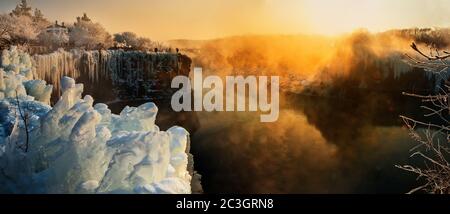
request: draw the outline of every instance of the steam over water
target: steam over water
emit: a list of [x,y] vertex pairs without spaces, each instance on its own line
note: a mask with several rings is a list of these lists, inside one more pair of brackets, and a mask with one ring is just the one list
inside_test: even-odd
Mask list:
[[420,101],[400,96],[403,91],[424,94],[433,93],[448,77],[448,73],[437,77],[409,65],[404,54],[416,57],[410,49],[411,40],[388,33],[376,35],[362,31],[339,38],[332,38],[312,36],[252,36],[234,37],[204,42],[193,55],[195,64],[201,66],[206,73],[218,75],[279,75],[281,82],[280,90],[287,93],[281,98],[280,117],[277,122],[265,124],[259,122],[257,113],[212,113],[198,112],[199,127],[192,135],[192,150],[196,163],[196,168],[202,176],[202,183],[205,191],[211,193],[405,193],[419,185],[414,176],[396,168],[395,165],[418,163],[417,159],[410,158],[409,150],[416,145],[410,138],[398,115],[406,115],[421,119]]
[[[406,193],[417,185],[415,177],[394,167],[394,165],[410,163],[418,160],[409,159],[409,149],[416,145],[409,138],[407,130],[403,128],[398,115],[402,113],[417,116],[423,113],[409,106],[419,105],[415,100],[392,94],[371,94],[366,98],[359,98],[352,100],[344,100],[293,95],[285,95],[281,96],[280,117],[276,123],[260,123],[259,113],[233,112],[204,112],[174,113],[166,102],[156,102],[160,110],[156,122],[163,129],[175,125],[186,127],[191,134],[191,152],[194,156],[194,167],[202,176],[201,182],[205,193]],[[128,103],[123,103],[119,106],[111,105],[112,111],[117,111]],[[127,104],[137,106],[139,102]]]
[[[202,185],[206,193],[404,193],[417,186],[415,177],[398,169],[394,165],[410,164],[418,160],[409,159],[409,149],[415,146],[399,118],[400,114],[417,117],[424,114],[419,110],[420,102],[401,96],[401,91],[416,92],[432,91],[441,81],[411,67],[404,61],[402,53],[407,51],[409,41],[387,36],[374,37],[365,33],[357,33],[347,38],[338,39],[307,37],[247,37],[207,42],[191,55],[194,66],[201,66],[207,75],[280,75],[282,92],[279,121],[272,123],[260,123],[260,113],[232,112],[190,112],[174,113],[166,101],[156,100],[159,111],[156,122],[164,130],[176,124],[187,128],[191,135],[191,152],[194,156],[195,168],[202,176]],[[156,76],[143,76],[152,72],[160,61],[164,64],[174,64],[172,68],[179,66],[177,59],[170,55],[136,55],[124,57],[120,52],[99,52],[71,53],[63,52],[48,56],[36,56],[39,77],[53,81],[58,86],[58,78],[63,75],[87,78],[85,86],[95,94],[100,92],[109,83],[102,81],[106,75],[110,79],[109,84],[124,84],[133,86],[134,80],[152,79]],[[126,90],[131,99],[110,104],[113,113],[119,113],[125,105],[138,106],[145,102],[133,96],[140,87],[131,87]],[[134,57],[143,64],[130,64],[132,72],[126,71],[127,57]],[[99,93],[96,99],[111,101],[118,97]],[[155,59],[160,56],[167,60]],[[155,96],[151,92],[148,98]]]
[[[203,175],[202,180],[203,187],[206,192],[219,193],[372,193],[405,193],[416,185],[414,177],[394,167],[394,165],[407,163],[409,155],[408,151],[414,144],[409,138],[406,130],[401,127],[401,123],[395,115],[405,109],[377,107],[375,102],[365,101],[358,103],[339,104],[336,100],[331,100],[303,97],[283,103],[278,122],[264,124],[260,123],[256,114],[242,113],[198,113],[200,128],[192,134],[192,146],[197,170]],[[353,110],[346,107],[354,105]]]

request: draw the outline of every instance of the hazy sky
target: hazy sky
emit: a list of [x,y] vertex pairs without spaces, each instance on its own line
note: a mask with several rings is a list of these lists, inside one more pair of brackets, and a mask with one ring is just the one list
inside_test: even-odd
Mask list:
[[[203,39],[233,35],[250,34],[281,34],[304,33],[331,34],[348,32],[358,28],[366,28],[372,31],[378,31],[401,27],[437,27],[450,26],[450,0],[308,0],[28,0],[32,6],[41,9],[48,18],[52,21],[56,19],[67,22],[72,22],[85,11],[95,21],[102,23],[111,33],[126,31],[133,31],[141,35],[160,40],[184,38],[193,39]],[[0,11],[5,12],[12,10],[19,0],[0,0]]]

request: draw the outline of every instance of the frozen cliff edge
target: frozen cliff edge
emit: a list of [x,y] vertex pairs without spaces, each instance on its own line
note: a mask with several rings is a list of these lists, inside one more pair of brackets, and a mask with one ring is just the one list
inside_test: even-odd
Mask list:
[[[165,52],[132,51],[116,50],[84,50],[74,49],[67,51],[60,49],[52,53],[40,55],[35,55],[32,57],[36,69],[33,73],[36,79],[46,80],[50,84],[54,86],[54,94],[53,98],[60,96],[60,81],[63,76],[68,76],[75,79],[76,82],[85,84],[84,92],[96,98],[96,102],[113,102],[118,100],[141,99],[145,99],[152,100],[169,96],[173,93],[171,86],[171,82],[174,76],[182,75],[189,76],[192,60],[187,56],[179,53]],[[52,98],[52,102],[57,101]]]
[[[186,130],[180,127],[173,127],[166,131],[160,131],[155,122],[158,109],[154,103],[147,103],[137,107],[127,107],[118,115],[112,114],[107,105],[98,103],[93,107],[94,99],[89,95],[82,98],[83,84],[76,84],[72,78],[63,77],[61,81],[62,96],[53,108],[48,105],[52,89],[43,80],[33,80],[34,69],[29,55],[14,48],[3,51],[0,72],[0,192],[7,193],[191,193],[191,177],[188,171],[188,156],[186,152],[189,134]],[[20,114],[20,109],[27,120],[28,135],[24,121]],[[26,150],[27,135],[29,144],[27,151]]]

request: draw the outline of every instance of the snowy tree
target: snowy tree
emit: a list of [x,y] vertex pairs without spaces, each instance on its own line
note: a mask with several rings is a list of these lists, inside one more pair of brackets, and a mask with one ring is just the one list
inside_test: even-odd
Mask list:
[[63,46],[69,42],[69,38],[68,34],[63,34],[65,33],[60,34],[49,32],[42,31],[38,36],[38,39],[39,43],[45,46],[54,48],[61,47]]
[[90,49],[94,48],[100,46],[98,45],[109,47],[112,43],[112,37],[105,29],[102,25],[98,23],[94,23],[88,19],[82,19],[78,18],[77,21],[72,28],[69,34],[69,40],[72,45],[79,47],[84,47]]
[[45,30],[47,26],[49,26],[51,23],[46,19],[40,9],[35,9],[34,14],[33,18],[32,16],[33,22],[34,24],[37,29],[41,32]]
[[41,12],[42,11],[36,8],[34,12],[33,21],[36,22],[47,20],[44,17],[43,13]]
[[13,25],[11,24],[13,19],[10,15],[6,14],[0,14],[0,49],[3,49],[9,46],[10,46],[11,41],[10,40],[10,34],[13,30]]
[[19,17],[20,16],[26,16],[30,17],[32,16],[31,13],[32,9],[28,4],[26,0],[22,0],[16,7],[12,12],[11,15]]
[[22,45],[30,42],[31,41],[36,39],[39,32],[39,30],[33,22],[31,17],[25,16],[21,16],[17,17],[13,16],[11,22],[13,28],[9,35],[11,42],[15,44],[22,44]]
[[147,49],[155,49],[155,48],[159,50],[169,50],[170,48],[166,43],[158,41],[154,42],[151,42],[150,48]]
[[124,33],[120,33],[114,34],[114,42],[119,43],[117,44],[122,44],[126,46],[135,48],[139,46],[138,41],[139,38],[138,37],[135,33],[131,32],[122,32]]
[[142,50],[151,50],[155,48],[157,43],[152,41],[153,40],[147,39],[149,38],[140,37],[137,42],[138,43],[137,48],[137,49]]
[[4,39],[9,38],[9,34],[13,31],[14,28],[12,24],[13,22],[13,17],[7,14],[0,14],[0,38]]
[[87,22],[91,22],[91,20],[87,15],[85,12],[81,18],[80,17],[81,21]]
[[148,50],[152,50],[156,48],[159,50],[162,50],[167,49],[167,46],[160,42],[155,42],[147,38],[143,37],[138,37],[135,33],[131,32],[122,32],[124,33],[119,33],[114,35],[114,42],[120,46],[124,46],[143,51]]
[[38,34],[46,28],[50,24],[44,17],[43,13],[36,8],[32,16],[32,8],[28,4],[26,0],[22,0],[10,14],[0,14],[0,38],[2,41],[2,43],[14,44],[18,44],[22,45],[36,40]]
[[166,51],[170,50],[170,47],[166,44],[162,42],[158,41],[153,41],[147,38],[141,37],[139,38],[138,39],[138,45],[137,49],[140,50],[146,51],[147,50],[156,50],[154,49],[161,50],[166,50]]
[[423,180],[424,184],[408,192],[413,193],[419,191],[424,191],[428,193],[446,194],[450,194],[450,121],[449,115],[450,105],[450,85],[449,81],[450,73],[450,67],[447,60],[450,58],[450,52],[446,51],[442,52],[435,50],[430,51],[430,56],[424,53],[414,43],[410,46],[421,56],[427,60],[418,59],[408,56],[410,60],[410,65],[423,69],[427,72],[438,77],[442,82],[436,95],[423,95],[404,93],[406,95],[420,99],[425,103],[429,103],[429,105],[424,105],[420,107],[427,112],[425,116],[438,118],[434,120],[430,119],[427,121],[422,121],[406,116],[401,117],[409,131],[412,139],[418,143],[411,151],[414,153],[410,157],[419,157],[424,161],[424,165],[412,165],[396,166],[399,168],[417,175],[419,179]]

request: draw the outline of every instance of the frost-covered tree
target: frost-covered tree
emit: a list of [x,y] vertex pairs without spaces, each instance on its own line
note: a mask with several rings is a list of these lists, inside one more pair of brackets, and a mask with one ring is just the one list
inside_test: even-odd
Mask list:
[[23,44],[32,42],[36,40],[38,34],[46,28],[50,24],[44,17],[43,13],[39,10],[35,8],[34,14],[32,14],[32,8],[28,4],[26,0],[22,0],[10,14],[0,14],[0,38],[4,43],[13,44],[18,44],[23,45]]
[[139,46],[138,41],[139,38],[138,37],[135,33],[131,32],[124,32],[120,33],[114,34],[114,42],[115,42],[124,46],[133,47],[135,48]]
[[50,32],[43,31],[45,32],[41,32],[38,36],[38,40],[40,44],[45,46],[54,48],[59,47],[61,47],[68,43],[69,43],[69,35],[64,33],[59,34]]
[[0,49],[3,49],[9,46],[10,46],[11,41],[10,40],[10,34],[13,30],[14,29],[12,23],[13,18],[10,15],[6,14],[0,14]]
[[106,47],[110,47],[112,43],[112,37],[101,24],[93,22],[86,18],[78,18],[77,21],[71,29],[69,35],[69,39],[71,44],[78,47],[84,47],[90,49],[97,48],[95,47],[101,46]]
[[137,49],[142,50],[156,50],[154,49],[165,51],[169,51],[170,49],[170,47],[166,44],[163,42],[157,41],[153,41],[147,38],[141,37],[139,38],[138,39],[138,43],[139,45]]
[[44,17],[44,16],[41,10],[40,10],[36,8],[34,12],[33,21],[37,22],[47,20]]
[[149,49],[152,50],[150,49],[165,50],[170,50],[170,48],[166,43],[158,41],[154,42],[151,42],[151,45]]
[[34,14],[32,18],[35,26],[40,32],[44,31],[51,23],[46,19],[40,9],[35,9]]
[[163,50],[167,49],[167,46],[160,42],[156,42],[149,39],[150,38],[140,37],[135,34],[136,33],[130,32],[121,32],[123,33],[118,33],[114,35],[114,42],[119,46],[124,46],[138,50],[144,51],[148,50],[152,50],[156,48],[159,50]]
[[[411,157],[418,157],[425,163],[422,165],[412,165],[396,166],[399,168],[416,174],[424,184],[410,191],[412,193],[419,191],[424,191],[429,193],[446,194],[450,194],[450,96],[450,84],[449,80],[450,74],[450,66],[447,60],[450,58],[450,52],[434,50],[430,51],[430,55],[423,53],[414,42],[411,46],[418,54],[427,60],[423,60],[409,57],[411,64],[416,67],[421,68],[432,75],[436,75],[438,79],[443,81],[439,87],[439,91],[433,95],[423,95],[404,93],[405,95],[421,99],[425,103],[429,103],[429,105],[424,105],[420,107],[427,112],[425,116],[430,119],[427,121],[422,121],[406,116],[401,116],[406,126],[409,130],[411,138],[419,144],[413,148]],[[435,117],[434,121],[429,117]]]
[[18,16],[20,17],[13,16],[11,20],[12,29],[9,33],[9,37],[10,41],[14,44],[20,44],[22,45],[30,42],[31,41],[36,39],[38,34],[40,30],[37,27],[33,21],[31,17],[25,16]]
[[11,13],[11,15],[19,17],[20,16],[26,16],[31,17],[32,15],[31,13],[32,9],[28,4],[26,0],[21,0],[21,1]]
[[9,34],[13,31],[14,28],[12,24],[13,22],[13,17],[7,14],[0,14],[0,38],[9,38]]

